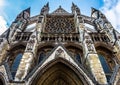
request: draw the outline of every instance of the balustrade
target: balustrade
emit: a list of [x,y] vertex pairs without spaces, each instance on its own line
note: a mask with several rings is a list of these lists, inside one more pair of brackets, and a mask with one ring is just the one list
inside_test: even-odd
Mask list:
[[90,34],[91,38],[93,41],[94,42],[106,42],[106,43],[110,42],[110,39],[108,38],[109,37],[104,34]]
[[30,32],[28,33],[29,32],[25,33],[27,32],[21,33],[23,32],[18,32],[15,36],[15,41],[21,41],[19,40],[24,41],[28,41],[30,37],[31,33]]
[[69,34],[54,34],[42,33],[40,37],[41,41],[40,39],[41,42],[46,41],[55,42],[53,41],[58,42],[79,42],[79,33]]

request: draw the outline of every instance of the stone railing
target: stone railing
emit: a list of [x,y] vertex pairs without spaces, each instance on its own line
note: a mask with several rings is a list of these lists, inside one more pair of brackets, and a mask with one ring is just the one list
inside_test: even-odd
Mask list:
[[110,42],[110,39],[104,34],[100,34],[96,33],[98,34],[94,33],[90,33],[91,38],[93,41],[94,42],[106,42],[106,43]]
[[15,41],[28,41],[30,37],[31,33],[32,32],[18,32],[15,36],[14,42]]
[[42,33],[40,37],[40,41],[42,42],[46,41],[53,42],[79,42],[80,41],[79,38],[79,33],[69,34],[54,34]]

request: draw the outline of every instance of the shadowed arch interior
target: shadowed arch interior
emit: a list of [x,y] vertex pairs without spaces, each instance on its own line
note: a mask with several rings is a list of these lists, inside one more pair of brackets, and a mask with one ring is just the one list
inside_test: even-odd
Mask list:
[[9,68],[11,72],[12,78],[14,79],[16,73],[21,60],[24,53],[24,51],[26,47],[25,46],[21,44],[17,44],[17,45],[11,47],[7,55],[8,57],[8,58],[7,62],[10,68]]
[[0,85],[5,85],[5,79],[2,72],[1,74],[0,72]]
[[8,57],[9,55],[9,58],[7,62],[8,62],[10,67],[11,67],[12,63],[13,65],[14,60],[17,56],[18,54],[22,53],[23,55],[25,48],[25,46],[20,44],[10,49],[7,55]]
[[59,58],[55,60],[50,62],[51,63],[49,63],[43,68],[38,72],[39,74],[38,76],[38,74],[35,76],[34,77],[31,82],[33,83],[30,85],[89,85],[89,81],[87,81],[87,78],[86,80],[84,74],[82,74],[76,69],[78,68],[75,68],[72,64],[66,63],[69,62],[60,58]]
[[0,79],[0,85],[4,85],[3,81]]

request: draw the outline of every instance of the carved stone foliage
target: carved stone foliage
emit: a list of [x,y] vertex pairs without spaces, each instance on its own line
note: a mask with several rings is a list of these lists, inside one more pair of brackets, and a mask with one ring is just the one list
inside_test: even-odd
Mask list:
[[46,24],[45,31],[51,33],[70,33],[75,32],[75,26],[73,17],[71,18],[72,17],[58,16],[54,16],[52,17],[47,17],[47,18],[46,22],[47,20]]

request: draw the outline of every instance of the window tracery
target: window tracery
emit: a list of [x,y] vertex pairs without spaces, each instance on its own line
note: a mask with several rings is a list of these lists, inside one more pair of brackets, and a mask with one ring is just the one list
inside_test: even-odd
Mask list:
[[107,80],[109,83],[111,76],[111,71],[110,67],[105,58],[103,55],[99,54],[99,58],[102,65],[104,71],[106,75]]
[[46,21],[46,25],[45,30],[46,32],[55,33],[70,33],[75,31],[75,29],[74,18],[68,17],[59,16],[55,16],[53,17],[47,17]]
[[81,63],[81,57],[79,53],[76,53],[76,57],[75,55],[77,61],[80,63]]
[[41,63],[42,63],[43,60],[47,58],[47,56],[52,52],[50,51],[54,48],[53,47],[52,45],[49,45],[41,47],[37,50],[37,54],[36,65],[37,65]]
[[39,55],[38,64],[42,62],[45,57],[45,53],[43,52],[42,51]]
[[66,47],[67,49],[73,57],[77,63],[82,64],[82,59],[83,53],[82,49],[78,48],[74,46],[68,46]]
[[22,58],[22,53],[19,53],[14,60],[14,61],[11,67],[11,73],[14,80],[15,75],[19,65]]

